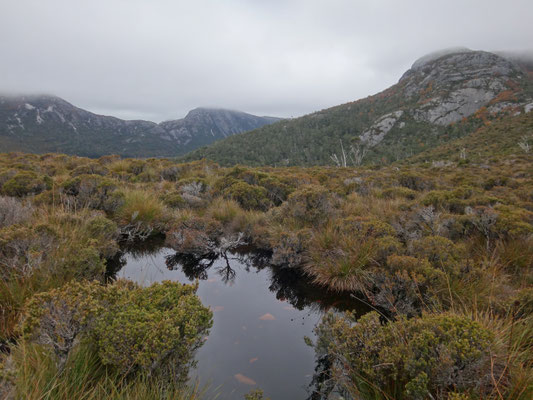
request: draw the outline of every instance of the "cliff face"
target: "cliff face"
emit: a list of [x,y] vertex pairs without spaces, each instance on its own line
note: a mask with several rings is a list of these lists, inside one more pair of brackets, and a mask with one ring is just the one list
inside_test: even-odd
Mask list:
[[186,118],[157,124],[149,121],[136,120],[128,121],[108,116],[98,115],[76,107],[60,98],[52,96],[2,96],[0,100],[0,152],[19,150],[39,153],[50,152],[59,152],[87,156],[98,156],[106,154],[118,154],[123,156],[140,157],[177,156],[199,147],[234,134],[257,128],[276,121],[276,118],[260,117],[236,111],[211,109],[197,109],[190,112]]

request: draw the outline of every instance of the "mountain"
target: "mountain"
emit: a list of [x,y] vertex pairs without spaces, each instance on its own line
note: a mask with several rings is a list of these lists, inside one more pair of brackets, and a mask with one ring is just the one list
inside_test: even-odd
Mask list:
[[248,131],[279,121],[279,118],[271,117],[261,117],[241,112],[221,109],[198,108],[189,112],[184,119],[176,120],[166,121],[158,125],[168,133],[162,138],[172,141],[177,141],[181,146],[182,154],[221,139],[223,139],[238,133]]
[[191,150],[238,133],[264,126],[279,120],[272,117],[259,117],[241,112],[219,109],[198,108],[189,112],[185,118],[157,124],[153,122],[138,120],[126,121],[114,117],[98,115],[76,107],[60,98],[52,96],[0,96],[0,152],[15,151],[22,151],[38,153],[57,152],[92,157],[96,157],[107,154],[118,154],[125,157],[170,157],[182,155]]
[[429,54],[416,61],[409,70],[404,73],[397,84],[382,92],[370,97],[324,110],[292,120],[286,120],[249,132],[233,136],[204,148],[199,149],[185,156],[184,160],[207,158],[225,165],[241,164],[256,165],[350,165],[364,163],[386,163],[406,158],[438,145],[466,135],[481,127],[506,116],[530,111],[533,107],[533,81],[527,60],[501,56],[497,54],[460,48]]

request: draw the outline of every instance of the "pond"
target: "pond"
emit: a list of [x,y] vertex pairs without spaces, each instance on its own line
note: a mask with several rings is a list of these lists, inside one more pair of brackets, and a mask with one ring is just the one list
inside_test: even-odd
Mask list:
[[190,283],[199,280],[198,295],[204,304],[212,309],[215,321],[205,343],[196,354],[197,366],[191,373],[191,380],[198,379],[201,385],[208,385],[207,399],[216,394],[216,399],[243,399],[243,395],[253,389],[261,388],[270,399],[313,399],[313,376],[316,366],[314,350],[305,343],[304,336],[314,339],[313,328],[328,309],[340,310],[353,309],[364,311],[362,305],[349,297],[332,294],[312,284],[297,271],[285,268],[273,268],[268,263],[269,255],[255,252],[245,249],[204,260],[198,260],[178,255],[171,249],[163,247],[161,242],[153,242],[127,249],[111,264],[111,274],[118,278],[127,278],[144,285],[163,280],[169,280]]

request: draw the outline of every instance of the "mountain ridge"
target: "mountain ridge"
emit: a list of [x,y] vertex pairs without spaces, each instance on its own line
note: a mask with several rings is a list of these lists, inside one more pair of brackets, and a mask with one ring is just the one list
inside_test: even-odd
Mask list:
[[191,150],[237,133],[256,128],[280,120],[274,117],[261,117],[239,111],[217,108],[199,107],[189,112],[184,118],[157,123],[143,120],[125,120],[111,116],[96,114],[78,107],[59,97],[51,95],[0,95],[0,151],[28,151],[37,153],[50,152],[59,152],[94,157],[112,153],[127,157],[172,157],[182,155]]

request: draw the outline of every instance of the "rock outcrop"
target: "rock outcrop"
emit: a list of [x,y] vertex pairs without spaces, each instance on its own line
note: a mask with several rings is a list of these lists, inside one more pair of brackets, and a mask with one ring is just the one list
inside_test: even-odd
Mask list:
[[[521,68],[515,63],[495,54],[479,51],[463,50],[457,53],[446,54],[436,58],[423,59],[414,63],[412,68],[403,75],[399,82],[403,87],[404,96],[408,99],[416,97],[421,97],[419,106],[412,111],[414,117],[418,120],[425,121],[435,124],[445,126],[458,121],[473,114],[481,108],[487,106],[502,92],[516,89],[516,80],[528,79]],[[494,113],[503,111],[506,107],[493,108]],[[508,102],[507,106],[517,106]]]

